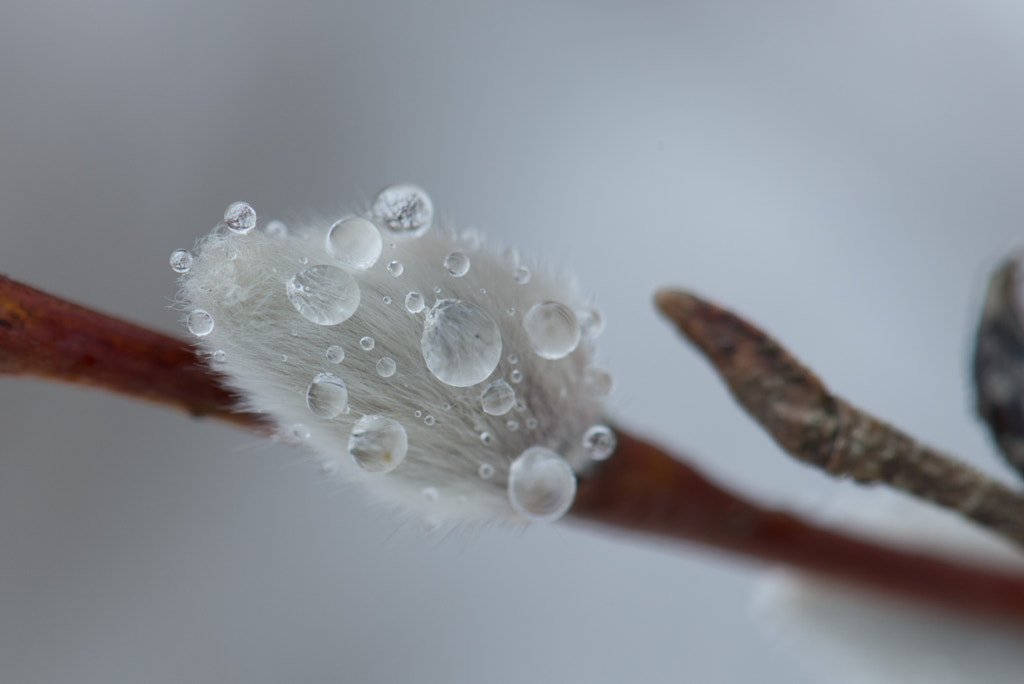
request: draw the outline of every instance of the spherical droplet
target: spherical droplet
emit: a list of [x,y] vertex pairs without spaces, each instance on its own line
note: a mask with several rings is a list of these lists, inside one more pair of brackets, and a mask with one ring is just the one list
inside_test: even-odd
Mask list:
[[228,206],[224,214],[224,221],[228,228],[233,232],[240,234],[245,234],[251,231],[255,227],[257,220],[257,216],[255,210],[248,203],[242,202],[235,202]]
[[419,418],[421,417],[423,412],[420,410],[415,410],[414,412],[414,416],[417,418]]
[[580,338],[580,329],[575,314],[569,307],[557,302],[548,301],[534,304],[523,317],[523,327],[532,348],[542,358],[553,360],[563,358],[577,348]]
[[575,497],[576,487],[576,480],[574,472],[567,462],[557,453],[545,447],[535,446],[529,448],[513,461],[510,468],[508,487],[509,500],[515,510],[531,520],[541,522],[550,522],[563,516],[571,506]]
[[182,249],[178,249],[171,253],[169,260],[171,268],[178,273],[187,273],[191,268],[194,261],[194,257],[190,251]]
[[323,418],[333,418],[344,412],[348,405],[348,391],[342,379],[330,373],[318,373],[308,386],[306,394],[306,402],[309,409],[314,415]]
[[404,460],[408,449],[408,439],[405,429],[397,420],[381,415],[367,415],[359,419],[354,425],[349,438],[348,449],[350,454],[359,466],[370,472],[386,472],[394,469]]
[[307,427],[304,424],[298,423],[292,426],[291,430],[292,436],[298,439],[303,440],[309,439],[310,433]]
[[386,295],[382,297],[382,299],[383,303],[387,305],[391,303],[392,301],[391,297]]
[[494,476],[495,472],[494,466],[488,463],[482,463],[478,469],[478,473],[481,478],[485,480],[489,479]]
[[373,218],[383,224],[393,236],[415,238],[421,236],[430,228],[433,216],[433,204],[428,194],[420,187],[410,184],[401,184],[387,187],[379,192],[373,201],[371,211]]
[[613,388],[613,378],[610,373],[601,368],[589,367],[585,373],[584,380],[584,386],[588,394],[595,398],[603,398],[608,396]]
[[375,341],[373,337],[369,336],[365,336],[361,338],[359,343],[361,348],[368,351],[373,349],[375,345]]
[[360,300],[360,290],[353,277],[341,269],[333,266],[320,265],[304,269],[287,281],[286,286],[287,297],[302,316],[313,323],[325,326],[335,325],[346,320],[357,310]]
[[226,351],[218,349],[213,352],[211,356],[214,361],[219,362],[224,362],[226,359]]
[[269,237],[276,239],[284,239],[288,234],[287,225],[278,220],[274,220],[267,223],[264,229],[265,234]]
[[607,425],[594,425],[585,432],[582,442],[586,453],[592,460],[599,461],[607,459],[615,450],[617,443],[617,439],[614,432]]
[[521,382],[523,378],[523,373],[519,369],[515,369],[511,371],[509,376],[512,383],[516,383],[517,384]]
[[505,380],[497,380],[488,384],[481,394],[481,402],[484,413],[497,416],[503,415],[509,411],[515,403],[516,396],[515,391]]
[[493,435],[489,432],[485,431],[480,433],[480,439],[483,444],[487,445],[491,444],[493,440]]
[[343,219],[335,223],[328,232],[326,240],[326,248],[329,254],[344,265],[355,270],[366,270],[375,264],[380,256],[383,246],[380,232],[372,222],[364,218],[352,216]]
[[209,335],[214,328],[214,320],[211,314],[202,309],[196,309],[189,313],[186,319],[186,324],[189,331],[195,336],[202,337]]
[[462,277],[470,270],[470,261],[468,257],[464,252],[456,251],[447,255],[443,263],[444,267],[451,276],[458,277]]
[[532,275],[530,269],[524,266],[519,266],[514,270],[513,276],[515,281],[520,284],[525,284],[529,282]]
[[332,363],[339,364],[344,360],[345,356],[344,349],[338,345],[330,345],[326,351],[326,359]]
[[510,431],[514,432],[518,430],[520,426],[519,420],[511,419],[506,422],[506,428]]
[[433,415],[428,414],[424,418],[424,424],[428,426],[432,426],[437,422]]
[[425,308],[425,301],[422,295],[416,291],[412,291],[407,294],[405,301],[406,309],[411,313],[418,313]]
[[391,357],[382,357],[376,364],[376,370],[379,376],[386,378],[393,376],[396,371],[396,363]]
[[588,340],[592,341],[598,338],[604,330],[605,324],[604,318],[599,310],[591,308],[578,312],[577,316],[580,327],[582,338]]
[[484,380],[495,370],[501,357],[502,343],[499,328],[491,316],[477,306],[461,300],[445,299],[437,302],[426,314],[423,333],[421,339],[421,350],[428,369],[442,382],[457,387],[468,387]]
[[397,277],[401,276],[404,271],[404,266],[401,261],[394,260],[388,263],[386,268],[390,272],[392,276]]

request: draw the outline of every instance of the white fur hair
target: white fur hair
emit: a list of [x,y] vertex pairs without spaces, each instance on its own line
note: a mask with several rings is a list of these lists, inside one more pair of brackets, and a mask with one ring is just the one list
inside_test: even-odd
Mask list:
[[[247,408],[269,414],[285,438],[306,443],[346,481],[361,483],[381,502],[403,505],[439,522],[499,519],[522,521],[508,501],[507,487],[510,465],[527,448],[539,445],[556,451],[580,474],[592,463],[583,449],[583,434],[602,417],[602,400],[587,388],[587,373],[593,370],[593,344],[585,335],[575,350],[559,360],[544,359],[533,351],[523,327],[523,314],[538,302],[558,301],[582,315],[590,311],[571,284],[541,271],[515,279],[518,257],[511,249],[499,257],[474,231],[459,239],[451,232],[434,228],[415,239],[396,237],[380,226],[384,246],[379,259],[368,270],[352,270],[332,257],[324,245],[332,222],[325,221],[274,236],[258,229],[239,235],[222,226],[198,242],[193,267],[181,276],[180,298],[186,312],[201,308],[213,316],[214,328],[197,342],[217,361],[212,364],[245,399]],[[421,347],[425,315],[435,300],[455,298],[485,310],[498,324],[502,348],[500,362],[486,379],[469,387],[456,387],[443,383],[427,369]],[[337,325],[317,325],[300,315],[286,294],[286,282],[301,270],[320,264],[342,267],[356,280],[361,293],[358,308],[351,317]],[[406,459],[391,472],[366,472],[347,454],[352,425],[363,415],[383,414],[400,422],[408,436]],[[349,411],[332,419],[312,414],[305,399],[312,378],[326,372],[341,377],[348,391]],[[516,391],[517,406],[503,416],[488,415],[481,408],[481,390],[496,379],[506,379]],[[463,251],[470,259],[469,273],[455,278],[442,265],[452,251]],[[427,304],[423,312],[412,314],[404,306],[408,292],[421,292]],[[376,364],[384,356],[395,360],[396,372],[388,378],[378,374]],[[333,344],[344,348],[344,361],[332,364],[325,353]],[[359,341],[369,335],[375,343],[371,351],[362,348]],[[484,463],[494,468],[492,476],[480,477]],[[387,265],[395,260],[403,265],[401,275],[394,275],[399,269]]]

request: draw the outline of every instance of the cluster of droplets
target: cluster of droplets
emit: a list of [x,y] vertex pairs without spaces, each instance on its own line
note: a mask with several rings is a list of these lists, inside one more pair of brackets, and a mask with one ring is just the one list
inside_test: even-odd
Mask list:
[[[324,248],[335,263],[308,265],[308,259],[300,258],[300,267],[284,281],[284,293],[297,315],[314,325],[328,327],[342,324],[359,311],[364,296],[357,278],[380,261],[386,241],[416,240],[426,234],[433,222],[433,205],[428,195],[417,186],[405,184],[385,188],[373,199],[369,216],[348,216],[332,224],[326,233]],[[541,422],[536,415],[516,416],[529,410],[516,388],[525,380],[516,353],[507,354],[508,378],[492,378],[503,359],[502,329],[488,309],[465,297],[446,297],[442,287],[435,286],[432,306],[420,291],[408,290],[403,300],[406,313],[423,316],[419,350],[427,372],[448,388],[474,388],[473,402],[486,416],[503,417],[508,432],[536,431]],[[507,495],[510,508],[531,521],[551,521],[563,516],[572,504],[576,489],[576,471],[552,444],[536,443],[513,457],[491,452],[497,438],[485,427],[478,432],[483,456],[476,472],[481,482],[490,482],[507,470]],[[560,361],[600,334],[604,324],[600,313],[592,309],[575,309],[560,301],[545,300],[532,303],[521,316],[521,331],[532,353],[546,361]],[[348,438],[348,454],[364,471],[386,473],[400,468],[409,451],[408,432],[399,417],[373,413],[354,419]],[[329,421],[353,414],[343,373],[321,372],[311,378],[305,391],[305,404],[313,418]],[[606,459],[615,449],[615,433],[605,425],[594,424],[575,443],[561,447],[580,450],[591,463]],[[464,278],[471,270],[470,252],[482,246],[482,237],[472,228],[461,235],[466,248],[450,251],[439,266],[452,278]],[[223,224],[230,234],[246,235],[257,227],[257,214],[248,203],[235,202],[226,209]],[[611,375],[589,363],[583,369],[582,383],[591,399],[600,400],[611,391]],[[215,329],[213,315],[198,307],[187,314],[185,323],[192,334],[203,339]],[[516,285],[526,286],[533,278],[529,268],[519,263],[518,251],[505,250],[501,258]],[[184,275],[192,269],[196,257],[187,250],[176,250],[169,259],[173,270]],[[399,369],[393,357],[380,355],[373,366],[380,379],[391,379]],[[334,343],[321,352],[323,360],[336,365],[345,363],[346,353],[342,346]],[[284,223],[272,220],[263,229],[268,237],[282,240],[290,236]],[[392,277],[401,279],[407,267],[395,258],[383,266]],[[299,422],[288,428],[295,439],[308,440],[311,430]],[[442,493],[431,485],[421,491],[425,502],[436,502]],[[374,350],[375,338],[365,334],[357,344],[364,353]],[[434,415],[416,409],[414,416],[428,426],[436,424]],[[337,462],[328,460],[323,469],[333,473]],[[517,316],[516,308],[511,306],[502,315]],[[224,361],[224,352],[218,349],[213,358]],[[379,298],[390,305],[391,296]]]

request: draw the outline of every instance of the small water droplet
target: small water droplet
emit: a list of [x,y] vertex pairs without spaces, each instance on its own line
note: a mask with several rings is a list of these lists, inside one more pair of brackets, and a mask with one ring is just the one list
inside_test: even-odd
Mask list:
[[224,221],[228,228],[233,232],[239,234],[245,234],[251,231],[255,226],[257,222],[257,216],[255,211],[252,206],[245,202],[235,202],[228,206],[224,214]]
[[518,363],[519,359],[517,355],[518,354],[513,353],[508,355],[507,359],[510,364],[514,365]]
[[515,391],[505,380],[497,380],[492,382],[485,388],[481,394],[481,403],[484,412],[490,415],[500,416],[505,414],[513,407],[516,398]]
[[361,338],[359,343],[361,348],[368,351],[373,349],[375,345],[375,341],[373,337],[369,336],[365,336]]
[[214,319],[208,312],[202,309],[196,309],[189,313],[186,319],[186,324],[189,331],[195,336],[202,337],[209,335],[214,328]]
[[514,432],[518,430],[520,426],[519,420],[511,419],[506,422],[506,428],[510,431]]
[[404,271],[404,266],[401,261],[393,260],[386,267],[389,272],[396,278],[402,275]]
[[382,299],[383,303],[387,305],[388,304],[390,304],[392,300],[390,296],[385,295]]
[[338,345],[330,345],[326,351],[326,359],[332,363],[339,364],[344,360],[345,356],[344,349]]
[[493,372],[501,358],[502,342],[499,328],[491,316],[475,305],[456,299],[444,299],[437,302],[426,315],[421,342],[421,349],[426,365],[433,375],[446,384],[458,387],[468,387],[483,381]]
[[450,410],[452,407],[451,403],[446,402],[442,405],[442,409],[446,411]]
[[605,325],[604,317],[598,309],[590,308],[577,313],[577,318],[580,326],[581,338],[592,341],[598,338],[603,332]]
[[608,396],[612,391],[614,383],[612,375],[604,369],[593,367],[589,367],[586,372],[584,379],[584,386],[589,395],[595,398],[603,398]]
[[574,472],[567,462],[557,453],[545,447],[535,446],[527,449],[511,463],[508,484],[508,493],[510,502],[514,509],[528,519],[539,522],[550,522],[563,516],[572,505],[576,491],[576,480]]
[[487,480],[494,476],[495,472],[494,466],[488,463],[482,463],[478,469],[478,473],[481,479]]
[[484,237],[481,231],[474,227],[467,227],[460,232],[460,240],[467,245],[468,248],[472,250],[478,250],[484,244]]
[[433,216],[433,206],[430,196],[421,188],[412,184],[400,184],[383,188],[373,200],[371,211],[373,218],[384,225],[393,236],[415,238],[421,236],[430,228]]
[[226,359],[226,351],[218,349],[213,352],[211,356],[214,361],[219,362],[224,362]]
[[594,425],[587,430],[583,437],[582,443],[586,453],[592,460],[599,461],[607,459],[614,451],[617,444],[617,440],[613,431],[607,425]]
[[190,251],[182,249],[178,249],[171,253],[169,260],[170,265],[173,270],[178,273],[186,273],[191,269],[194,262],[194,257]]
[[513,276],[515,281],[520,284],[525,284],[529,282],[532,275],[530,269],[524,266],[520,266],[515,269]]
[[523,318],[523,328],[534,352],[543,358],[553,360],[563,358],[577,348],[580,338],[580,330],[574,311],[559,302],[548,301],[535,304],[529,309]]
[[416,418],[420,418],[422,415],[422,411],[420,410],[416,410],[414,411],[414,415]]
[[308,264],[309,260],[307,256],[300,256],[299,259],[299,263],[303,265],[304,265]]
[[506,311],[507,315],[511,317],[515,315],[516,311],[517,310],[513,307],[509,307]]
[[382,357],[376,364],[376,370],[379,376],[386,378],[393,376],[396,371],[396,363],[391,357]]
[[360,467],[372,472],[386,472],[394,469],[405,459],[408,449],[408,439],[405,429],[397,420],[381,415],[366,415],[359,419],[352,428],[348,444],[349,453]]
[[336,222],[329,231],[326,238],[326,249],[330,255],[347,267],[358,270],[366,270],[375,264],[380,256],[383,247],[383,243],[380,232],[372,222],[360,217],[350,216]]
[[411,313],[418,313],[425,308],[425,302],[423,296],[419,293],[415,291],[410,291],[405,298],[405,305],[407,310]]
[[324,460],[319,463],[319,467],[320,473],[324,476],[331,476],[337,473],[340,465],[336,459],[331,459],[329,460]]
[[322,418],[333,418],[343,413],[348,404],[348,391],[342,379],[330,373],[318,373],[309,385],[306,392],[306,401],[308,409],[315,415]]
[[491,444],[493,440],[493,435],[489,432],[485,431],[480,433],[480,439],[483,444],[487,445]]
[[298,423],[292,426],[291,431],[292,436],[298,439],[303,440],[309,439],[310,435],[308,428],[304,424]]
[[511,371],[509,376],[512,383],[516,383],[517,384],[521,382],[523,378],[523,373],[519,369],[515,369]]
[[281,362],[287,362],[289,358],[287,354],[282,353],[279,357]]
[[288,232],[286,224],[278,220],[272,220],[266,224],[264,231],[267,236],[276,239],[282,239],[287,237]]
[[431,415],[429,414],[424,417],[424,421],[425,425],[429,426],[433,426],[436,422],[436,419]]
[[521,398],[516,401],[515,408],[516,411],[521,413],[525,411],[527,407],[524,399]]
[[451,276],[458,277],[462,277],[470,270],[470,259],[462,252],[456,251],[447,255],[443,263],[444,267]]
[[433,289],[434,293],[439,295],[440,293],[441,295],[442,290],[440,286],[435,286]]
[[534,417],[529,417],[525,423],[527,428],[531,430],[536,429],[538,425],[538,420]]
[[439,490],[435,487],[430,486],[424,487],[421,491],[421,495],[424,501],[428,503],[433,503],[438,501],[439,497]]
[[310,322],[324,326],[336,325],[348,319],[358,309],[361,293],[353,277],[338,267],[320,264],[301,271],[288,280],[285,286],[287,297],[298,312]]

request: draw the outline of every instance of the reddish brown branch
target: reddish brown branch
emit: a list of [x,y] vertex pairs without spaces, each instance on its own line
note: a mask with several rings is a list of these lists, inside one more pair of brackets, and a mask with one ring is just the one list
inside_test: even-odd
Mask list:
[[[757,559],[778,562],[843,581],[968,612],[1000,616],[1024,623],[1024,577],[991,570],[964,566],[928,556],[900,552],[811,525],[791,515],[762,508],[711,483],[691,467],[672,458],[654,446],[620,431],[618,453],[580,487],[572,516],[613,526],[631,533],[642,532],[700,544]],[[231,411],[232,399],[184,342],[61,300],[0,276],[0,373],[35,376],[89,385],[183,409],[194,415],[219,418],[264,434],[267,428],[256,415]]]

